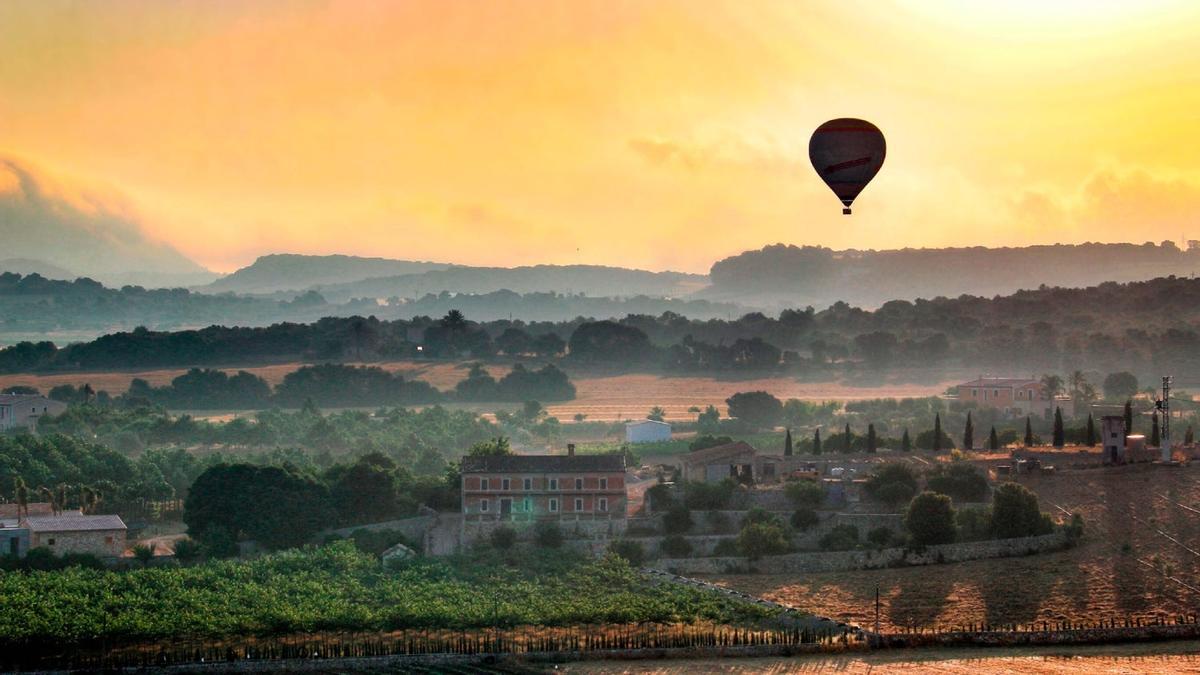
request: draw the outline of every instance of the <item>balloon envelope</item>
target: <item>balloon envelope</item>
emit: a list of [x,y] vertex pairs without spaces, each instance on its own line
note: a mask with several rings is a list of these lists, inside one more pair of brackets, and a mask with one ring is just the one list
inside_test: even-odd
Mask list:
[[844,204],[843,214],[850,214],[850,206],[858,195],[878,172],[886,156],[886,142],[880,130],[868,121],[850,118],[839,118],[824,123],[817,128],[810,139],[809,148],[810,161],[818,174]]

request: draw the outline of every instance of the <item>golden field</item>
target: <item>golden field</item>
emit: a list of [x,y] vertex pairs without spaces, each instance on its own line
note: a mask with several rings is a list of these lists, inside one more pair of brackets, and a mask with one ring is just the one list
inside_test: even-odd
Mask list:
[[[572,373],[572,381],[577,389],[577,399],[548,406],[549,413],[568,423],[577,414],[584,414],[591,422],[642,418],[652,406],[664,407],[668,421],[695,420],[688,408],[715,405],[725,414],[725,399],[739,391],[765,390],[782,399],[793,398],[808,400],[850,400],[872,398],[929,396],[941,393],[951,383],[943,381],[927,384],[884,384],[877,386],[855,385],[836,382],[809,382],[783,377],[732,380],[709,377],[687,377],[646,374],[597,375]],[[44,392],[60,384],[81,385],[85,383],[114,395],[126,391],[132,378],[142,378],[154,386],[164,386],[187,369],[174,368],[139,371],[0,375],[0,390],[17,385],[33,386]],[[371,364],[408,377],[425,381],[442,390],[449,390],[466,376],[469,366],[464,363],[414,361],[395,361]],[[298,363],[219,369],[231,373],[242,370],[258,375],[272,385],[278,384],[285,376],[303,365]],[[510,366],[493,364],[487,368],[496,378],[510,371]],[[485,404],[481,409],[493,409]]]
[[[1134,466],[1070,470],[1055,475],[1026,477],[1020,481],[1039,495],[1043,509],[1062,516],[1063,510],[1080,513],[1086,522],[1083,543],[1073,549],[1049,554],[942,565],[806,575],[733,575],[716,578],[718,582],[827,616],[865,626],[873,624],[875,588],[881,589],[881,626],[886,632],[911,628],[953,627],[969,623],[1024,624],[1063,620],[1090,621],[1195,613],[1200,590],[1200,551],[1191,550],[1200,539],[1200,510],[1191,510],[1200,506],[1200,467]],[[1184,543],[1188,548],[1170,541],[1167,536]]]

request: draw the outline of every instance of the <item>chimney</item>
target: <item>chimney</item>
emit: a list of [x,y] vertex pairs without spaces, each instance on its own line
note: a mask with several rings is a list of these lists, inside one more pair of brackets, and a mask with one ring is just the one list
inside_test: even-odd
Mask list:
[[567,456],[571,457],[575,456],[575,443],[567,443]]

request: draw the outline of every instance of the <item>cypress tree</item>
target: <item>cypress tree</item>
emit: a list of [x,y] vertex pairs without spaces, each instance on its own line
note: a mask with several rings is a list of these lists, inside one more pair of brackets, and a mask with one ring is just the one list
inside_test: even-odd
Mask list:
[[1131,400],[1127,400],[1124,407],[1124,415],[1125,437],[1133,433],[1133,420]]
[[974,443],[973,435],[974,431],[973,426],[972,415],[969,410],[968,413],[963,434],[963,449],[967,451],[973,449]]
[[784,456],[789,457],[793,455],[793,443],[791,434],[790,427],[786,429],[784,448]]
[[850,425],[847,423],[844,428],[843,449],[842,447],[843,452],[847,454],[851,452],[851,436]]
[[940,419],[940,413],[935,413],[935,423],[933,433],[933,439],[932,446],[934,453],[939,453],[942,449],[942,433],[943,435]]
[[1094,423],[1093,415],[1089,412],[1086,429],[1086,438],[1085,442],[1088,447],[1094,447],[1097,442]]
[[1029,416],[1027,416],[1024,443],[1025,447],[1032,447],[1034,442],[1032,429],[1031,424],[1031,420]]
[[911,440],[909,434],[908,429],[904,428],[902,437],[901,442],[901,450],[904,452],[910,452],[912,448]]
[[1184,440],[1185,444],[1190,445],[1194,443],[1194,435],[1192,426],[1189,424],[1186,430]]
[[1154,410],[1152,418],[1152,425],[1150,445],[1154,447],[1160,447],[1161,443],[1159,424],[1159,418],[1157,414],[1157,410]]
[[866,444],[867,442],[867,453],[877,453],[877,438],[875,429],[873,423],[868,425]]
[[812,452],[814,455],[818,455],[822,454],[822,446],[821,441],[820,430],[818,427],[815,431],[813,442],[813,448]]
[[1056,407],[1055,411],[1053,431],[1053,446],[1057,448],[1062,448],[1065,444],[1065,434],[1063,424],[1063,420],[1060,407]]
[[994,424],[991,428],[989,436],[989,449],[994,451],[999,449],[1000,446],[998,436]]

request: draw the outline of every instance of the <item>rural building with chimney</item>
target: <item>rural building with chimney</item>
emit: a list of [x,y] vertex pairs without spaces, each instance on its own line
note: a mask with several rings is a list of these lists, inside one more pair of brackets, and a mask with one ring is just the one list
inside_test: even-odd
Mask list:
[[1073,400],[1068,397],[1050,398],[1040,380],[1029,378],[982,377],[957,385],[957,400],[964,403],[976,403],[979,408],[988,408],[999,409],[1005,416],[1012,417],[1032,416],[1047,419],[1053,417],[1055,407],[1061,408],[1064,415],[1071,417],[1074,413]]
[[624,532],[627,516],[625,459],[623,455],[575,455],[572,447],[566,455],[517,455],[464,457],[461,462],[461,504],[464,543],[486,535],[501,525],[509,525],[520,531],[538,522],[551,521],[556,523],[566,532],[575,531],[592,537],[615,536]]

